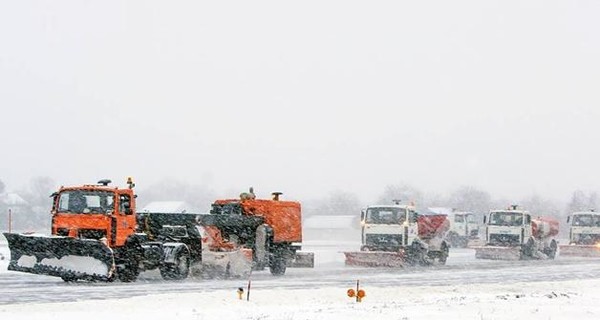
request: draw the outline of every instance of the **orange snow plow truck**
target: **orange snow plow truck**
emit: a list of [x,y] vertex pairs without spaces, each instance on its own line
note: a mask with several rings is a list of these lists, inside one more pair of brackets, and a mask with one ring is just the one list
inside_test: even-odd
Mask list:
[[449,245],[444,238],[450,227],[449,220],[445,214],[417,214],[415,207],[410,205],[402,205],[396,200],[394,205],[371,205],[361,212],[362,244],[359,251],[351,252],[345,252],[345,264],[349,266],[384,267],[402,267],[408,265],[429,265],[434,263],[445,264],[449,253]]
[[283,275],[288,267],[314,267],[314,254],[299,252],[302,239],[300,203],[279,200],[280,193],[274,193],[274,198],[269,200],[255,199],[253,192],[240,194],[240,199],[216,200],[209,214],[142,212],[136,212],[136,196],[133,191],[134,183],[128,178],[128,188],[109,187],[110,180],[100,180],[97,185],[62,187],[53,195],[51,235],[5,233],[11,254],[8,270],[61,277],[65,281],[85,280],[110,281],[118,279],[124,282],[135,281],[141,271],[159,269],[162,277],[168,280],[184,279],[191,273],[212,276],[235,277],[246,276],[253,270],[261,270],[268,266],[273,275]]

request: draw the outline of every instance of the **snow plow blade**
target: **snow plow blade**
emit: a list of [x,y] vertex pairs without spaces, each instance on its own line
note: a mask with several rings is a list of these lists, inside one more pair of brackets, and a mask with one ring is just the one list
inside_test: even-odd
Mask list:
[[208,251],[202,253],[202,261],[200,273],[203,277],[210,278],[237,278],[246,277],[251,273],[252,267],[252,250],[248,249],[238,249],[240,250],[222,252]]
[[288,267],[293,268],[314,268],[314,253],[310,252],[296,252],[294,259],[292,260],[288,263]]
[[367,251],[360,251],[358,252],[344,252],[345,256],[345,265],[350,266],[377,267],[405,267],[405,257],[403,253],[395,252]]
[[11,255],[8,270],[44,275],[60,277],[64,280],[72,281],[79,279],[97,281],[112,281],[115,268],[113,253],[109,247],[98,240],[84,239],[79,239],[68,237],[32,235],[9,233],[3,233],[7,240]]
[[521,251],[519,247],[512,247],[490,246],[481,246],[479,247],[475,247],[476,257],[478,259],[503,260],[521,260]]
[[586,257],[600,257],[600,247],[593,245],[559,245],[559,252],[560,256]]

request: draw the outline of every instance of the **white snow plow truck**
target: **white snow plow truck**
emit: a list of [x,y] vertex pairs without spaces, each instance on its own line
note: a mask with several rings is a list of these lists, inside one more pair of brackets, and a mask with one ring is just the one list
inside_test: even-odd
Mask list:
[[560,255],[563,256],[600,257],[600,213],[591,210],[589,211],[572,213],[567,219],[570,228],[569,237],[569,244],[560,245]]
[[446,215],[438,214],[421,215],[417,213],[414,206],[406,205],[400,205],[397,200],[394,205],[371,205],[361,212],[362,237],[362,244],[359,251],[351,252],[345,252],[345,264],[349,266],[384,267],[402,267],[406,265],[428,265],[434,263],[445,264],[449,251],[449,246],[445,239],[445,235],[449,228],[449,222]]
[[451,247],[461,247],[463,248],[468,246],[469,240],[473,240],[478,239],[478,235],[479,227],[475,220],[475,216],[472,212],[468,212],[452,211],[449,216],[450,224],[450,230],[448,231],[447,238],[450,243]]
[[532,218],[532,216],[528,211],[518,210],[516,205],[506,210],[494,210],[490,211],[489,215],[484,217],[485,230],[485,240],[486,244],[483,246],[475,247],[476,253],[476,258],[483,259],[506,260],[537,259],[554,259],[557,252],[558,243],[554,237],[558,234],[559,227],[559,223],[556,219],[549,217],[542,217]]

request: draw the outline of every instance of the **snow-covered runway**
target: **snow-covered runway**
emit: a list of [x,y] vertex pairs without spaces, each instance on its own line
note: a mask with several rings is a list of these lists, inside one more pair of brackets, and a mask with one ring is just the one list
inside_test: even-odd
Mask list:
[[[546,261],[498,261],[476,260],[472,249],[453,249],[445,266],[407,269],[357,268],[344,266],[342,251],[350,248],[339,246],[317,246],[304,249],[315,252],[316,265],[314,269],[291,269],[282,277],[273,277],[266,271],[254,273],[251,277],[252,283],[250,302],[237,300],[237,287],[247,287],[248,279],[221,280],[189,279],[182,281],[163,281],[157,272],[144,272],[136,283],[66,283],[57,278],[6,271],[6,260],[0,262],[0,316],[15,319],[71,319],[92,309],[96,316],[105,313],[116,319],[125,318],[133,313],[141,313],[150,318],[160,318],[166,314],[177,314],[177,318],[190,319],[332,319],[351,317],[366,319],[413,319],[441,317],[463,319],[519,319],[525,316],[536,319],[565,319],[575,317],[577,308],[581,319],[600,318],[600,309],[592,301],[597,295],[600,276],[600,259],[568,258]],[[359,305],[345,295],[347,289],[355,286],[358,279],[367,293],[367,298]]]

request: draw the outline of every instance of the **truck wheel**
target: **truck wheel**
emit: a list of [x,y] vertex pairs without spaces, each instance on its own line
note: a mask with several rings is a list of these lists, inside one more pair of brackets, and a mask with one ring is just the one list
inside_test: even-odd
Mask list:
[[76,280],[77,279],[73,276],[69,275],[64,275],[60,277],[62,278],[61,279],[65,282],[75,282]]
[[548,249],[547,250],[546,255],[547,255],[549,259],[555,259],[557,251],[557,244],[555,240],[552,240]]
[[276,276],[280,276],[285,274],[286,268],[286,262],[285,258],[278,256],[273,256],[273,257],[270,262],[270,271],[272,275]]
[[449,250],[448,246],[444,243],[442,243],[438,259],[439,264],[444,265],[445,265],[449,254]]
[[186,250],[179,250],[175,255],[173,263],[164,263],[160,268],[160,273],[164,280],[179,280],[187,278],[190,268],[190,259],[188,254]]
[[534,244],[534,240],[530,238],[529,238],[526,244],[524,245],[523,246],[521,250],[521,259],[529,259],[533,258],[534,254],[534,249],[535,251]]
[[122,282],[135,282],[139,274],[139,264],[138,266],[137,260],[134,260],[130,261],[124,262],[122,266],[117,269],[117,275],[118,279]]
[[420,244],[416,242],[413,242],[410,247],[407,251],[407,261],[409,265],[414,265],[427,266],[431,264],[432,259],[428,255],[425,248]]

